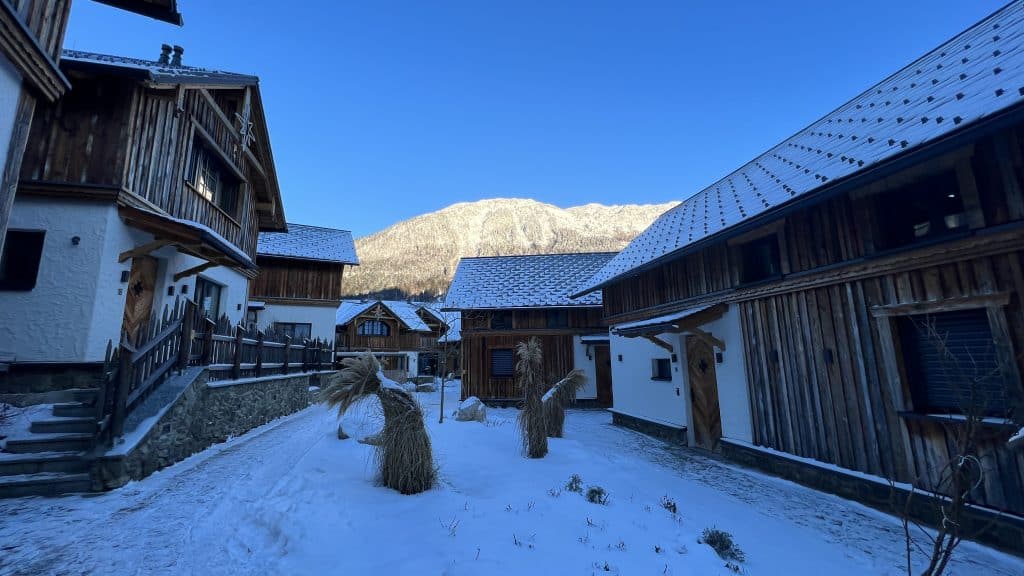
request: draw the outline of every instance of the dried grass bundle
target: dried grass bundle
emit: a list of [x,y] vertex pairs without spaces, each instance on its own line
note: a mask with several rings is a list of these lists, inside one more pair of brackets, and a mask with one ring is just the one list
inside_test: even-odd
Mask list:
[[542,458],[547,454],[548,450],[545,420],[542,398],[543,383],[542,374],[542,350],[538,337],[532,337],[528,341],[517,344],[516,351],[518,358],[516,365],[517,384],[524,392],[524,404],[518,419],[524,450],[529,458]]
[[585,376],[581,370],[571,370],[563,379],[558,382],[544,395],[542,399],[547,435],[551,437],[562,438],[564,431],[565,411],[568,406],[576,401],[577,395],[586,382]]
[[339,418],[354,404],[374,394],[379,398],[384,416],[384,425],[376,444],[376,459],[382,484],[403,494],[415,494],[432,488],[436,481],[436,470],[433,462],[431,441],[425,426],[423,411],[413,395],[398,385],[384,378],[377,360],[369,352],[358,357],[343,359],[344,368],[331,378],[321,393],[321,401],[330,407],[338,407]]

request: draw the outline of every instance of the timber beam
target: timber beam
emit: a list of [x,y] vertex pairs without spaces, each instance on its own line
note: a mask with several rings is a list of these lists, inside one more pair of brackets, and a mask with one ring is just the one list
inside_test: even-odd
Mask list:
[[173,278],[175,282],[179,281],[184,278],[198,274],[210,268],[218,266],[220,265],[215,262],[206,262],[175,274]]
[[123,252],[119,254],[118,262],[122,263],[129,259],[146,255],[162,247],[171,243],[169,240],[163,239],[158,239],[151,242],[144,244]]
[[699,328],[692,328],[688,330],[690,334],[702,340],[724,352],[726,348],[725,342],[716,337],[712,334]]
[[647,339],[654,344],[666,350],[670,353],[674,353],[673,346],[667,342],[656,336],[650,335],[643,335],[643,338]]

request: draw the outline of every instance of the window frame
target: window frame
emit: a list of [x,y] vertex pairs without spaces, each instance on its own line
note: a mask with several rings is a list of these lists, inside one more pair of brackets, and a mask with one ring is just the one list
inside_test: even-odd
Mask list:
[[[515,352],[514,348],[490,348],[488,351],[488,372],[489,378],[514,378],[515,374]],[[494,356],[495,352],[508,353],[509,357],[510,367],[507,374],[505,372],[497,373],[494,372],[495,364]]]
[[[39,272],[41,268],[46,238],[46,230],[13,228],[6,230],[3,251],[0,255],[0,292],[29,292],[35,289],[38,282]],[[11,253],[12,247],[18,247],[15,253],[19,254],[18,260],[27,267],[17,272],[23,273],[7,279],[8,272],[6,268],[11,262]],[[32,244],[27,246],[23,245],[29,236],[32,240]],[[21,242],[11,236],[25,235]],[[30,248],[33,252],[27,252]]]
[[545,324],[547,329],[562,329],[569,328],[569,310],[564,308],[556,308],[545,310]]
[[[671,358],[651,358],[651,381],[672,381],[672,365]],[[661,370],[662,367],[666,367],[666,370]]]
[[[356,327],[356,336],[385,338],[391,336],[392,328],[388,323],[381,319],[369,318],[371,319],[365,319],[359,322]],[[376,327],[382,328],[382,330],[365,331],[364,327],[371,324]]]
[[[279,322],[275,321],[273,324],[274,331],[282,335],[289,336],[294,341],[303,339],[308,340],[312,339],[312,323],[292,322]],[[294,330],[299,327],[307,327],[307,332],[306,336],[296,336]]]
[[[738,259],[738,285],[745,286],[781,279],[784,273],[783,264],[784,259],[782,238],[779,230],[771,233],[749,239],[735,246]],[[751,256],[751,250],[758,246],[769,242],[773,248],[774,264],[775,271],[755,278],[748,277],[751,271],[748,260]]]
[[[214,321],[218,321],[222,313],[222,303],[226,286],[203,276],[197,276],[195,288],[193,294],[197,306],[197,310]],[[216,290],[215,307],[215,315],[210,315],[204,301],[206,299],[204,287],[210,287]]]
[[[237,219],[239,210],[242,187],[244,182],[226,163],[219,153],[196,132],[193,137],[192,147],[186,169],[185,179],[189,186],[202,198],[233,219]],[[214,180],[217,185],[212,191],[206,183],[209,180]],[[200,182],[200,173],[208,175]]]
[[[510,330],[514,328],[513,317],[512,311],[504,310],[497,311],[492,311],[489,316],[488,325],[491,330]],[[496,322],[497,318],[507,319],[508,321]]]

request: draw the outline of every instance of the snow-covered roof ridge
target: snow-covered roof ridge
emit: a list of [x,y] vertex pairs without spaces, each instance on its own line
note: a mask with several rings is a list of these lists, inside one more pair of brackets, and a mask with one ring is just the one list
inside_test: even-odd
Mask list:
[[430,328],[416,312],[423,306],[421,304],[395,300],[382,300],[371,299],[367,300],[343,300],[336,313],[336,324],[340,326],[349,324],[352,320],[379,304],[388,310],[392,315],[403,323],[409,330],[419,332],[431,332]]
[[62,53],[61,60],[66,62],[92,64],[139,71],[147,74],[152,81],[159,83],[190,83],[215,84],[248,86],[259,84],[259,78],[253,75],[214,70],[191,66],[165,64],[152,60],[66,49]]
[[580,298],[570,298],[579,285],[612,259],[615,253],[611,252],[592,253],[547,254],[537,255],[485,257],[467,257],[460,260],[445,300],[444,309],[478,309],[585,306],[601,306],[601,293],[592,293]]
[[580,294],[599,289],[612,280],[734,228],[741,223],[833,186],[838,182],[959,131],[979,121],[1024,104],[1024,1],[1007,5],[720,180],[698,192],[664,214],[583,285]]
[[351,233],[347,230],[336,229],[300,224],[288,223],[288,232],[260,232],[257,245],[257,254],[261,256],[272,256],[331,262],[354,265],[359,263]]

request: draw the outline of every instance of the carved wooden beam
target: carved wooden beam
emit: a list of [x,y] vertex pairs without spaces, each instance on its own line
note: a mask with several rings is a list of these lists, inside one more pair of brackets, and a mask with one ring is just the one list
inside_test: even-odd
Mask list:
[[184,278],[198,274],[210,268],[218,266],[220,264],[213,262],[206,262],[204,263],[175,274],[173,278],[175,282],[179,281]]
[[724,352],[726,348],[725,342],[709,333],[699,328],[691,328],[689,331],[692,335],[703,340],[713,347],[717,347],[719,350]]
[[648,335],[643,335],[644,338],[650,341],[654,344],[666,350],[670,353],[674,352],[673,346],[661,339],[656,336]]
[[170,241],[163,239],[158,239],[151,242],[144,244],[123,252],[119,254],[118,262],[122,263],[131,258],[146,255],[170,243]]

